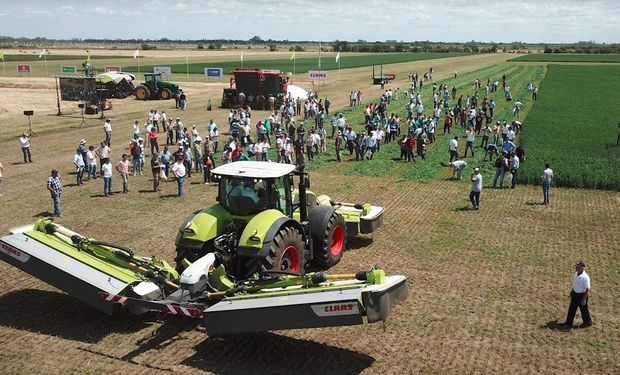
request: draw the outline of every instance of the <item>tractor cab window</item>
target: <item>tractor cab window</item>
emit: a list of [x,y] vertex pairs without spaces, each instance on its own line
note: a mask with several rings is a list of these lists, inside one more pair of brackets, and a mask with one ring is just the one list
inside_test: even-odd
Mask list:
[[290,211],[290,198],[287,199],[287,184],[286,176],[275,179],[259,179],[249,178],[227,177],[222,178],[219,187],[219,203],[227,209],[231,214],[244,216],[257,214],[268,209],[276,209],[286,214]]
[[161,82],[161,75],[145,75],[145,81],[148,82]]

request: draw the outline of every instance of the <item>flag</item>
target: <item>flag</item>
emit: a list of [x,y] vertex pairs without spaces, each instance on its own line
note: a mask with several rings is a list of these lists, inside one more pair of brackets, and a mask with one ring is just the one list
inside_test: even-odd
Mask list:
[[243,62],[244,60],[243,53],[241,53],[240,57],[240,61]]
[[90,62],[91,58],[90,53],[87,52],[86,61]]
[[338,52],[335,59],[335,62],[338,63],[340,58],[340,52]]
[[47,54],[47,51],[44,49],[42,49],[38,57],[40,58]]
[[0,50],[0,60],[4,61],[4,54],[3,50]]
[[139,49],[136,49],[134,53],[133,54],[133,58],[136,59],[139,57]]
[[293,53],[289,60],[295,60],[296,56],[295,58],[295,52],[293,52]]

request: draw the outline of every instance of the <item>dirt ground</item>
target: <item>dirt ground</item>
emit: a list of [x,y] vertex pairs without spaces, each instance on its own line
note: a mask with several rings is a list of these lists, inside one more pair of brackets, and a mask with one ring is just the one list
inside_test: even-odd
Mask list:
[[[483,190],[481,211],[468,211],[469,183],[449,180],[448,170],[440,179],[426,184],[404,182],[392,176],[363,178],[341,174],[342,165],[311,173],[312,190],[349,202],[367,201],[385,207],[385,223],[374,235],[354,240],[335,272],[363,270],[378,264],[392,274],[406,274],[411,296],[394,310],[386,324],[279,332],[211,338],[193,321],[156,316],[136,317],[125,314],[108,317],[9,265],[0,262],[0,364],[5,374],[42,373],[207,373],[228,374],[251,373],[397,374],[528,373],[578,373],[607,374],[620,372],[620,322],[618,318],[620,202],[620,193],[553,188],[551,206],[540,206],[539,186],[520,186],[514,190]],[[87,126],[80,128],[81,116],[70,104],[62,103],[63,116],[57,118],[52,81],[44,79],[0,79],[0,91],[4,98],[0,106],[0,161],[6,166],[0,201],[0,233],[47,215],[52,206],[44,185],[51,168],[60,168],[64,184],[63,203],[64,217],[58,222],[87,236],[124,244],[140,254],[174,258],[174,235],[188,212],[214,204],[216,191],[194,179],[189,180],[187,197],[180,202],[175,196],[175,183],[164,183],[162,193],[149,193],[151,182],[147,175],[130,179],[130,193],[108,199],[101,196],[101,179],[76,188],[70,166],[72,153],[81,137],[95,143],[102,137],[101,120],[87,117]],[[184,82],[190,105],[187,112],[174,111],[174,103],[117,100],[108,115],[113,119],[113,151],[117,156],[130,135],[130,122],[144,118],[151,107],[181,116],[185,123],[205,124],[210,117],[223,124],[227,110],[206,111],[206,98],[220,98],[222,85]],[[594,289],[591,306],[595,327],[564,332],[556,330],[556,321],[564,321],[574,261],[583,258],[587,262]],[[432,62],[437,82],[457,71],[471,71],[506,60],[506,55],[494,54],[389,65],[399,79],[391,87],[403,87],[408,71],[424,72]],[[328,82],[319,90],[339,108],[348,103],[347,92],[359,88],[368,99],[379,95],[379,87],[370,86],[368,68],[341,72],[341,82]],[[27,127],[22,109],[34,109],[33,125],[40,135],[33,139],[33,164],[20,164],[21,154],[15,137]]]

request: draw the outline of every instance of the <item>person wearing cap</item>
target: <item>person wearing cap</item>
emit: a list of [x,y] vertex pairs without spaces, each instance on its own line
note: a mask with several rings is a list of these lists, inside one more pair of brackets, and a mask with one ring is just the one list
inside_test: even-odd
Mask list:
[[464,170],[467,166],[467,163],[463,160],[457,160],[452,162],[451,163],[450,161],[449,166],[453,168],[453,173],[451,178],[453,179],[457,179],[462,180],[462,175]]
[[84,164],[87,165],[88,160],[87,156],[88,148],[86,144],[87,144],[87,141],[85,139],[81,139],[79,144],[78,147],[79,152],[82,157]]
[[470,193],[469,198],[474,210],[478,210],[480,205],[480,195],[482,188],[482,176],[480,172],[480,169],[476,167],[473,174],[472,173],[471,180],[472,184]]
[[76,168],[76,185],[78,186],[83,185],[83,177],[85,168],[85,164],[83,159],[79,148],[78,148],[73,158],[73,162]]
[[54,216],[58,217],[62,217],[61,203],[62,183],[60,182],[60,178],[58,170],[54,169],[51,172],[51,176],[47,180],[47,189],[50,193],[53,202]]
[[23,133],[19,138],[20,145],[22,150],[24,161],[24,163],[32,162],[31,150],[30,146],[29,137],[27,133]]
[[572,288],[569,294],[570,302],[566,320],[563,324],[563,328],[568,329],[572,328],[575,315],[578,307],[579,307],[583,321],[582,328],[588,327],[592,325],[592,322],[588,306],[588,299],[591,294],[591,285],[589,276],[585,271],[586,264],[582,261],[578,261],[575,265],[576,271],[573,278]]
[[179,99],[179,103],[178,107],[184,112],[187,106],[187,99],[185,94],[182,89],[181,91],[180,89]]

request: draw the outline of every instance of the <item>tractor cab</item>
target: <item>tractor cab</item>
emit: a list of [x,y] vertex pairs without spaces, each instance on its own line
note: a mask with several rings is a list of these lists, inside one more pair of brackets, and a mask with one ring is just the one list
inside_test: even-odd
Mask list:
[[145,81],[148,84],[157,84],[158,82],[162,82],[161,73],[144,73]]
[[233,215],[245,216],[254,215],[269,209],[275,209],[288,216],[292,213],[291,196],[291,176],[289,175],[271,178],[262,178],[229,176],[220,175],[219,179],[218,202],[228,211]]

